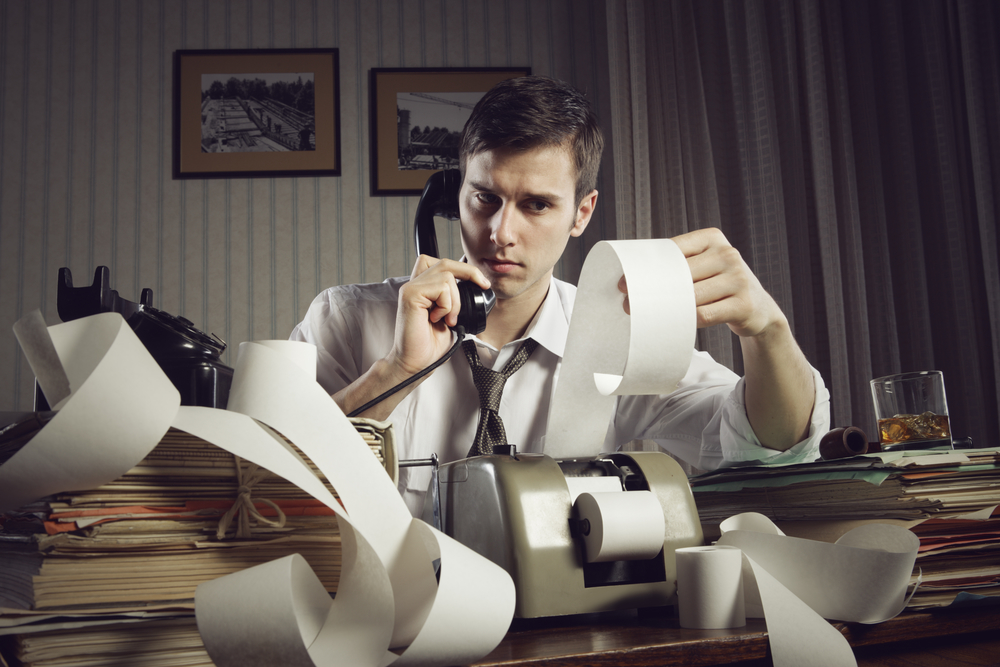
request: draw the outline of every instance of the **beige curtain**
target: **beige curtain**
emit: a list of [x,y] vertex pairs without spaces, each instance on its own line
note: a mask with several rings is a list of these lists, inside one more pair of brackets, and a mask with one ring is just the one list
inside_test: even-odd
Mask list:
[[[875,440],[876,434],[868,382],[871,378],[902,371],[937,369],[944,371],[954,434],[973,437],[978,445],[998,445],[1000,378],[1000,250],[996,232],[1000,178],[1000,4],[986,0],[672,0],[612,0],[607,3],[619,228],[620,238],[667,237],[703,226],[720,226],[786,312],[805,354],[824,376],[832,396],[833,425],[859,425]],[[739,347],[726,327],[699,332],[699,345],[739,372],[742,367]]]

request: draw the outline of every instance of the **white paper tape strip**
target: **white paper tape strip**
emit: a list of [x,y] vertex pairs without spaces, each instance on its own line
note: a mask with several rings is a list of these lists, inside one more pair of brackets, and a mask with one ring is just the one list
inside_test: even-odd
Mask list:
[[[119,477],[137,464],[159,441],[167,431],[180,403],[179,393],[119,314],[106,313],[61,324],[23,336],[21,344],[29,349],[54,347],[72,390],[50,422],[28,443],[0,468],[0,511],[11,510],[39,498],[62,491],[94,488]],[[32,359],[52,358],[43,352],[29,354]]]
[[[487,653],[502,640],[513,614],[514,588],[508,574],[499,567],[418,520],[412,518],[391,481],[349,421],[314,380],[315,361],[302,360],[303,348],[316,352],[312,346],[284,342],[280,345],[245,343],[241,345],[228,407],[255,419],[283,434],[314,462],[336,490],[347,512],[334,507],[340,517],[341,531],[351,531],[360,548],[369,545],[373,557],[359,558],[351,570],[343,570],[336,600],[330,611],[349,620],[364,608],[366,597],[379,589],[376,582],[386,577],[392,598],[377,607],[394,611],[389,618],[369,609],[362,615],[375,632],[345,632],[343,622],[327,622],[309,653],[316,664],[373,664],[366,662],[342,662],[345,654],[371,655],[383,631],[377,620],[388,623],[391,635],[379,664],[416,665],[460,664],[474,661]],[[235,433],[210,433],[190,423],[190,410],[181,410],[188,415],[176,425],[204,438],[309,490],[317,481],[287,448],[250,451],[244,438]],[[233,627],[262,622],[241,605],[231,605],[225,613]],[[216,581],[217,595],[240,596],[245,581]],[[248,662],[210,653],[218,665],[268,665],[267,661]],[[198,607],[199,624],[203,614],[216,614],[222,607]],[[431,561],[440,558],[440,581],[436,583]],[[359,593],[356,603],[343,598],[351,589]],[[402,656],[384,652],[387,648],[399,648]],[[212,621],[212,627],[226,629],[226,623]],[[285,634],[289,641],[298,641],[293,632]],[[203,412],[210,419],[214,411]]]
[[[583,266],[562,364],[550,409],[545,444],[545,453],[558,459],[600,454],[618,395],[670,393],[687,373],[694,347],[696,328],[696,312],[692,279],[686,259],[674,242],[668,239],[623,241],[601,241],[591,249]],[[631,316],[625,313],[622,306],[624,297],[617,287],[622,274],[627,278]]]
[[768,639],[774,667],[856,667],[856,660],[849,643],[843,635],[785,587],[769,572],[744,554],[748,568],[752,573],[752,578],[747,578],[745,569],[744,581],[754,580],[765,614],[768,632]]
[[789,667],[806,664],[827,667],[840,667],[857,665],[852,650],[844,636],[825,619],[871,623],[887,620],[901,612],[906,603],[906,591],[919,545],[919,539],[908,530],[891,525],[865,525],[848,532],[834,544],[785,536],[769,519],[756,512],[732,516],[721,524],[722,535],[716,545],[738,548],[742,554],[746,616],[762,616],[766,619],[773,662],[776,667]]
[[[219,667],[285,664],[320,665],[445,665],[473,663],[493,649],[505,635],[514,611],[514,585],[504,570],[418,520],[412,519],[388,475],[333,400],[315,382],[315,347],[286,341],[241,345],[228,411],[179,406],[179,394],[119,314],[105,314],[47,329],[73,391],[54,418],[0,469],[0,509],[12,509],[50,493],[103,485],[126,473],[155,447],[171,424],[290,480],[330,507],[338,515],[343,549],[341,577],[333,602],[302,558],[291,556],[200,585],[196,594],[196,612],[207,650]],[[347,511],[324,486],[299,454],[273,431],[295,443],[333,484]],[[432,560],[440,559],[440,582],[436,581]]]
[[[734,516],[721,524],[722,535],[717,543],[738,547],[820,615],[827,619],[871,623],[885,621],[899,614],[905,606],[907,589],[920,541],[911,531],[892,525],[864,525],[847,532],[835,544],[785,536],[775,526],[772,533],[742,527]],[[774,524],[757,514],[756,522]]]
[[33,372],[37,383],[51,408],[58,409],[63,400],[71,394],[69,381],[47,329],[43,316],[39,310],[35,310],[23,317],[14,324],[13,330]]

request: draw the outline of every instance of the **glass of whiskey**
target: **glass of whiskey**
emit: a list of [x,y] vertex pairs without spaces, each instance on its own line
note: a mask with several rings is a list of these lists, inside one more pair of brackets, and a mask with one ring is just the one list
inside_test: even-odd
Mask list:
[[940,371],[919,371],[886,376],[870,381],[879,433],[879,442],[884,451],[913,449],[952,448],[952,442],[943,375]]

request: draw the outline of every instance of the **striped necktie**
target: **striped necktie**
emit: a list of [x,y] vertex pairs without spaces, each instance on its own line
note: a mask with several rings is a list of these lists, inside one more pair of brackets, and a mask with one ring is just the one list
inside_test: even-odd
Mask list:
[[508,444],[504,427],[498,412],[505,382],[515,372],[522,367],[530,355],[539,345],[534,339],[526,339],[499,373],[481,365],[475,341],[467,340],[463,342],[463,349],[469,362],[474,382],[479,393],[481,410],[480,418],[474,442],[469,452],[468,457],[493,454],[493,446]]

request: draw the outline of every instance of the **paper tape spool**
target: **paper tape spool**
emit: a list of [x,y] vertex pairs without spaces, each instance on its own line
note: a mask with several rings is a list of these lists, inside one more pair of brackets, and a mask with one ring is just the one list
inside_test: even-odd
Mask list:
[[651,491],[631,491],[627,492],[600,492],[580,494],[574,504],[578,519],[589,521],[589,531],[583,537],[588,562],[604,562],[624,560],[647,560],[655,557],[664,548],[665,534],[665,520],[659,500]]
[[742,551],[735,547],[718,545],[676,549],[677,589],[680,625],[684,628],[697,629],[717,629],[741,627],[746,625],[746,620],[742,576]]

